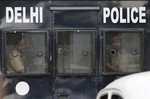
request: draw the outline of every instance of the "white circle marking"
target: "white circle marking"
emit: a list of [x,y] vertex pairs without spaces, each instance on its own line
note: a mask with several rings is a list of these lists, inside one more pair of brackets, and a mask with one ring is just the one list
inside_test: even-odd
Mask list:
[[18,83],[17,84],[15,88],[15,89],[17,93],[17,94],[22,95],[26,95],[29,91],[30,89],[29,84],[23,81],[22,81]]

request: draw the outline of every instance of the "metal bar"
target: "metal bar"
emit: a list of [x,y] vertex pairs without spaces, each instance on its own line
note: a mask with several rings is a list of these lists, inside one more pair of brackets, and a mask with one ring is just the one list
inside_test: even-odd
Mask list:
[[50,10],[56,10],[54,11],[59,10],[100,10],[100,7],[98,6],[94,6],[96,7],[50,7]]

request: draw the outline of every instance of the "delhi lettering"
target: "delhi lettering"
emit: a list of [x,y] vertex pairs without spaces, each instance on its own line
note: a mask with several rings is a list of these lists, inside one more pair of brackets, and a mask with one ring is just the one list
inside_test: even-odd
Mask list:
[[30,13],[29,11],[29,16],[27,16],[27,8],[25,7],[13,7],[15,8],[10,7],[6,7],[6,23],[13,23],[11,22],[18,23],[43,23],[43,8],[41,7],[30,7],[29,9]]

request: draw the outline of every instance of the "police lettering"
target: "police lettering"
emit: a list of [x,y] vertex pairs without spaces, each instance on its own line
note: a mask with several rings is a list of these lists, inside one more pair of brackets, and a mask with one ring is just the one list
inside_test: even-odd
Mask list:
[[106,23],[108,18],[110,17],[110,18],[113,24],[114,23],[146,23],[146,8],[144,7],[137,7],[139,8],[135,7],[131,8],[127,7],[126,10],[126,14],[127,15],[123,15],[125,14],[123,11],[125,11],[125,10],[122,10],[124,9],[120,7],[120,8],[113,7],[112,9],[108,8],[109,7],[104,7],[103,10],[103,23]]
[[41,7],[37,7],[33,8],[35,7],[30,7],[30,13],[29,14],[31,15],[27,16],[26,11],[27,13],[26,8],[27,7],[14,7],[14,9],[11,7],[6,7],[6,23],[10,23],[14,22],[17,23],[43,23],[43,8]]

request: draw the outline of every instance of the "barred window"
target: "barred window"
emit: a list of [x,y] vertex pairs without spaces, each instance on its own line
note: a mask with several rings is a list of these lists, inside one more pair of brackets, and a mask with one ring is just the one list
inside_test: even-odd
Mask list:
[[142,35],[143,34],[142,31],[107,31],[106,33],[105,31],[104,48],[105,53],[104,58],[105,62],[104,67],[105,72],[136,72],[141,71],[142,67],[143,60],[142,62],[143,57],[142,50],[142,44],[143,40]]
[[6,54],[7,62],[6,60],[7,73],[20,74],[25,74],[44,73],[48,72],[48,51],[47,36],[47,32],[32,31],[30,32],[7,32],[5,37],[6,37],[6,44],[5,48],[6,50]]
[[93,31],[81,31],[77,30],[79,31],[57,31],[57,70],[58,74],[92,74],[93,72],[94,60],[95,44],[95,37],[94,39],[95,32]]

